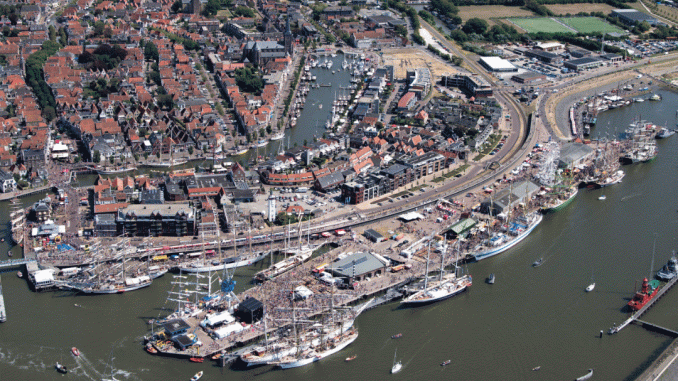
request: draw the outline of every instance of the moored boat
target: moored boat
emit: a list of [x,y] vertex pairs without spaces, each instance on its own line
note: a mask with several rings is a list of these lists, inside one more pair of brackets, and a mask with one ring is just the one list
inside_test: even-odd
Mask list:
[[578,193],[578,188],[572,187],[566,192],[562,194],[555,197],[541,208],[542,212],[545,213],[555,212],[564,208],[572,202],[574,198]]
[[671,136],[675,134],[676,132],[677,131],[665,128],[661,128],[661,129],[655,136],[656,139],[663,139]]
[[342,350],[356,340],[358,336],[358,331],[352,331],[331,340],[325,350],[315,349],[308,349],[301,354],[301,356],[295,357],[289,356],[276,363],[281,369],[286,369],[304,366],[314,362],[320,361],[322,359]]
[[631,301],[630,300],[627,304],[634,312],[640,309],[652,299],[658,292],[660,284],[658,280],[654,280],[650,281],[646,278],[644,278],[642,283],[641,290],[635,294]]
[[615,173],[608,177],[604,179],[599,183],[600,187],[604,187],[616,184],[621,182],[625,175],[625,173],[623,170],[619,170],[615,172]]
[[188,359],[190,360],[188,361],[196,363],[202,363],[204,362],[204,358],[200,357],[192,357]]
[[522,217],[511,223],[508,234],[502,234],[494,236],[489,239],[474,252],[467,255],[469,259],[477,261],[488,258],[501,253],[511,248],[526,238],[543,219],[542,213],[534,212],[526,216]]
[[656,277],[664,281],[668,281],[674,278],[678,275],[678,260],[676,257],[674,251],[674,254],[663,268],[657,272]]

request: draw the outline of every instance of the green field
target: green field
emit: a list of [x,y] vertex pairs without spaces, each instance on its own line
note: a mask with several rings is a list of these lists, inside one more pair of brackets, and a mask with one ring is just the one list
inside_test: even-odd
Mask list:
[[623,30],[605,21],[595,17],[562,17],[557,20],[577,30],[578,32],[587,34],[596,32],[609,33],[624,33]]
[[531,33],[545,32],[550,33],[562,32],[563,33],[575,33],[563,25],[550,18],[544,17],[538,17],[536,18],[509,18],[508,20],[519,27],[525,30],[526,32]]

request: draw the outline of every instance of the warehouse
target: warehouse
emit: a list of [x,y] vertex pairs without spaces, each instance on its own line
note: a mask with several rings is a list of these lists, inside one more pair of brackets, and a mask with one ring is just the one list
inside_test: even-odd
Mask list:
[[572,70],[579,71],[585,70],[598,67],[603,65],[603,61],[596,57],[583,57],[585,58],[580,58],[564,62],[564,67]]
[[651,26],[657,25],[658,22],[657,19],[647,14],[638,11],[634,9],[616,9],[611,12],[611,16],[617,17],[624,23],[628,25],[633,25],[644,21],[648,22]]
[[522,84],[532,84],[539,83],[547,79],[545,75],[533,72],[525,72],[527,73],[517,74],[512,76],[511,79],[516,82]]
[[480,57],[479,61],[482,66],[489,71],[494,72],[516,72],[519,70],[507,60],[497,57]]

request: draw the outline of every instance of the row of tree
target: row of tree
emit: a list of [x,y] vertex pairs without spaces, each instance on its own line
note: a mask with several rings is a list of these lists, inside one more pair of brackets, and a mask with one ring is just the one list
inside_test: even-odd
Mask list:
[[43,117],[49,121],[53,120],[56,116],[56,110],[55,112],[56,103],[50,87],[46,82],[44,78],[43,66],[47,59],[61,49],[62,46],[58,43],[53,41],[47,40],[42,45],[40,50],[30,55],[26,61],[26,79],[27,83],[31,88],[37,100],[39,107],[41,108]]

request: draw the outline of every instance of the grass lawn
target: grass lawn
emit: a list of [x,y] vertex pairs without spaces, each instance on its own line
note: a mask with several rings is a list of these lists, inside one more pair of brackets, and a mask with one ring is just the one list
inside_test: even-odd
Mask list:
[[612,10],[616,8],[605,3],[588,3],[584,4],[578,3],[573,4],[544,4],[544,6],[550,10],[556,15],[564,15],[568,14],[574,15],[580,12],[584,11],[589,13],[592,12],[602,12],[606,14],[610,14]]
[[575,29],[581,33],[592,33],[596,32],[609,33],[624,33],[624,31],[616,26],[598,18],[594,17],[564,17],[562,18],[558,18],[559,21]]
[[509,18],[508,20],[529,33],[545,32],[550,33],[560,32],[565,33],[574,33],[573,31],[561,24],[550,18],[544,17],[537,17],[535,18]]
[[491,152],[498,144],[501,138],[501,135],[496,134],[492,134],[489,138],[485,144],[484,147],[477,156],[473,158],[474,161],[478,161],[480,160]]
[[500,5],[480,5],[478,6],[459,6],[459,12],[458,14],[464,22],[471,18],[479,18],[487,21],[490,26],[498,23],[498,17],[525,17],[534,16],[534,13],[521,7],[506,6]]
[[434,183],[438,183],[455,176],[465,171],[469,166],[468,164],[465,164],[441,176],[434,179],[433,180]]

